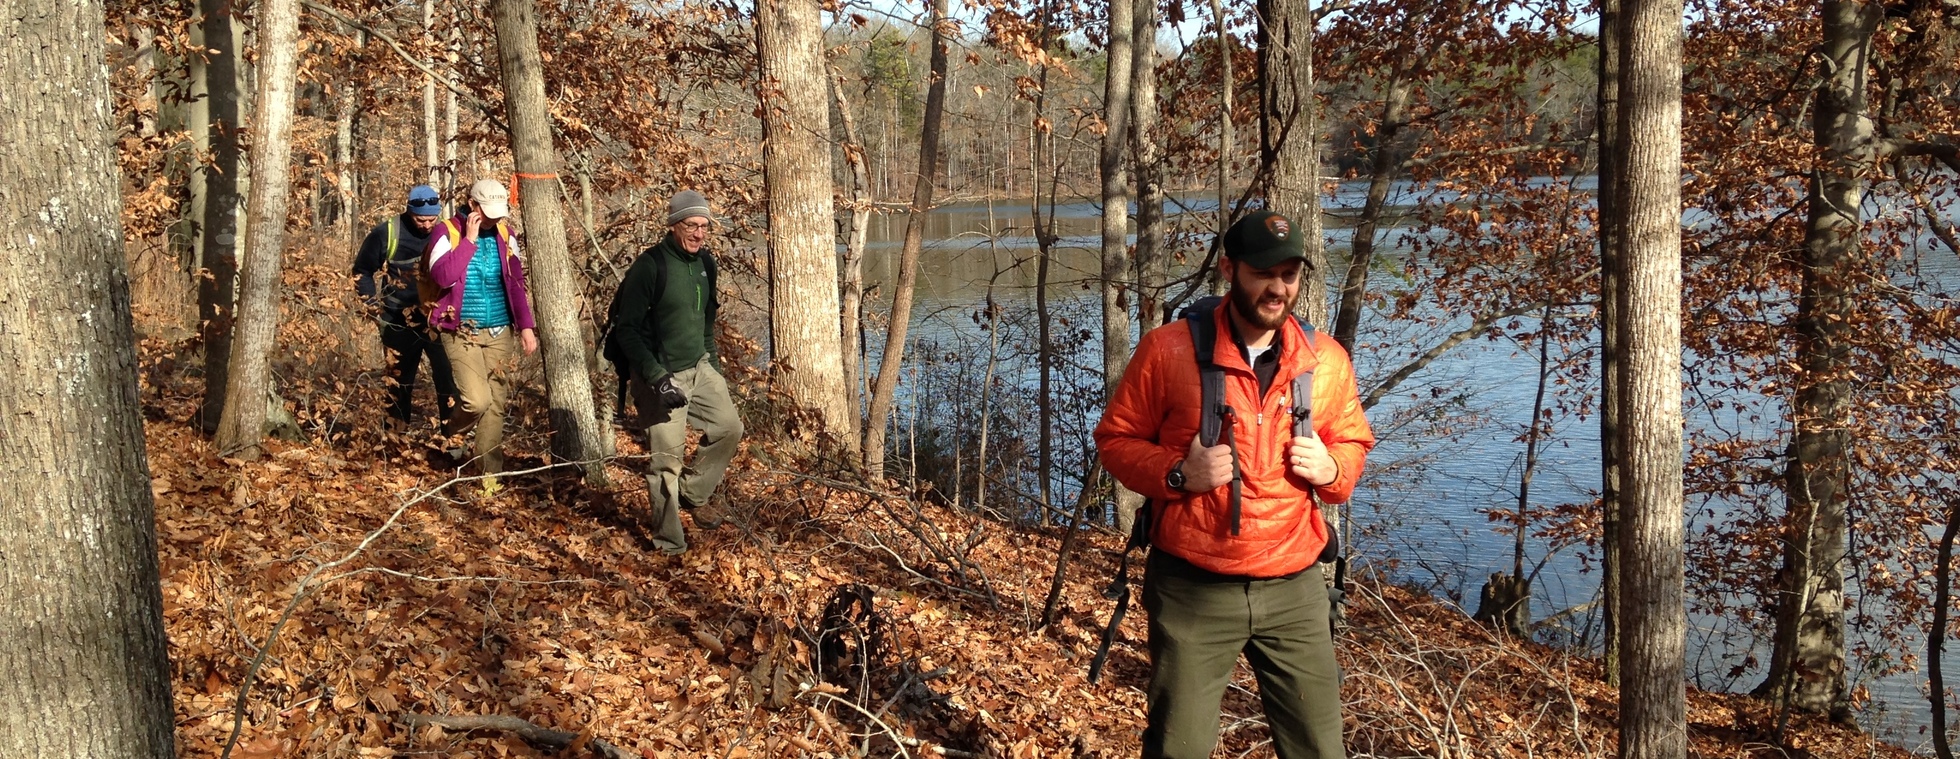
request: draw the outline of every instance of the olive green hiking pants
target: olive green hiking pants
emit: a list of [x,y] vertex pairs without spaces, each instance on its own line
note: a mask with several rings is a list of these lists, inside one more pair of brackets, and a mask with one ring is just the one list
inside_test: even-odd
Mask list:
[[1279,759],[1340,759],[1344,757],[1338,673],[1329,623],[1329,603],[1321,569],[1317,565],[1289,578],[1247,581],[1211,575],[1159,550],[1152,550],[1147,563],[1142,599],[1149,618],[1148,648],[1153,670],[1147,692],[1148,722],[1143,738],[1144,758],[1203,759],[1210,757],[1218,739],[1221,700],[1239,656],[1243,651],[1257,677],[1258,689]]
[[[655,392],[636,373],[628,385],[641,421],[649,424],[647,431],[650,458],[646,477],[649,489],[649,518],[656,532],[652,540],[664,553],[677,554],[686,551],[687,543],[679,516],[683,498],[691,506],[705,505],[723,477],[738,448],[745,429],[725,381],[706,356],[694,366],[673,373],[674,384],[688,399],[686,404],[665,417],[652,411],[660,407]],[[702,433],[689,476],[682,477],[687,431],[690,424]]]

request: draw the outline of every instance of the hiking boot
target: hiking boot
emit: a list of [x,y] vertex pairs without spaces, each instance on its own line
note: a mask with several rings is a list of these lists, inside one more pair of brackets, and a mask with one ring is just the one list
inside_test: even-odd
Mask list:
[[[697,505],[683,495],[680,502],[682,510],[690,514],[697,528],[707,530],[716,530],[728,522],[728,515],[724,510],[710,506]],[[710,499],[710,505],[714,500]]]

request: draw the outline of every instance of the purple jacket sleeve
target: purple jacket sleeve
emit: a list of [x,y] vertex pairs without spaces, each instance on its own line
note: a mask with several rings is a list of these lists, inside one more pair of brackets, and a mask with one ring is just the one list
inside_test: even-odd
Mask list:
[[438,226],[431,234],[428,249],[425,254],[429,256],[429,269],[434,282],[445,291],[457,287],[465,280],[470,263],[476,250],[475,240],[461,234],[452,250],[445,228]]
[[515,326],[519,329],[535,329],[535,322],[528,291],[525,267],[518,253],[516,240],[514,236],[504,238],[504,244],[509,247],[510,255],[505,258],[504,279],[507,299]]

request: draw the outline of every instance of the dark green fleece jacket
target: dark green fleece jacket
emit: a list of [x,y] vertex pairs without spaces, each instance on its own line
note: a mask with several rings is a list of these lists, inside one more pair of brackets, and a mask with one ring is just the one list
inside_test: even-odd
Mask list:
[[[712,332],[719,305],[710,274],[710,254],[705,248],[696,255],[685,252],[671,234],[636,258],[623,281],[616,300],[617,320],[613,328],[624,359],[623,364],[651,384],[667,374],[692,367],[706,355],[720,368]],[[660,257],[666,258],[665,288],[656,292],[660,277]]]

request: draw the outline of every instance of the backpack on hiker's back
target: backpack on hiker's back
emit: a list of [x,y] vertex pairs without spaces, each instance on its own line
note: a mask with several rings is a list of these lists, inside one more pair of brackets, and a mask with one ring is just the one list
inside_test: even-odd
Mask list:
[[[1224,444],[1231,447],[1233,474],[1229,484],[1232,532],[1237,533],[1242,492],[1242,485],[1237,448],[1230,421],[1233,412],[1225,399],[1225,370],[1212,361],[1216,344],[1215,314],[1223,298],[1208,295],[1182,310],[1179,315],[1191,332],[1201,391],[1199,444],[1208,447]],[[1150,547],[1153,501],[1146,501],[1136,514],[1115,578],[1103,594],[1118,603],[1090,668],[1089,679],[1092,684],[1098,680],[1116,630],[1126,614],[1131,594],[1129,572],[1132,552]],[[1314,370],[1302,371],[1292,379],[1292,430],[1295,437],[1313,435],[1312,408]],[[1317,561],[1335,564],[1334,582],[1328,593],[1334,614],[1329,619],[1337,617],[1345,585],[1346,557],[1342,554],[1337,532],[1328,519],[1328,540]],[[1313,326],[1293,315],[1306,338],[1306,348],[1311,351],[1318,333]]]

